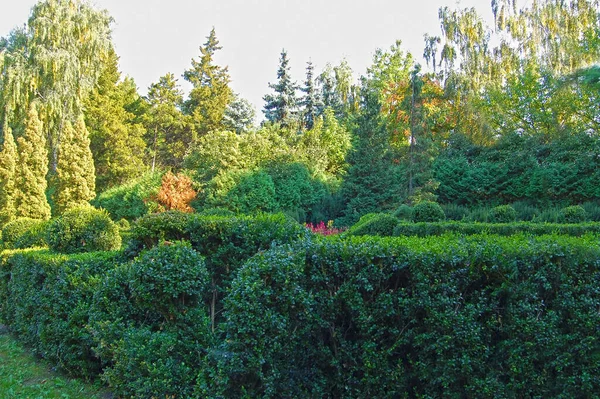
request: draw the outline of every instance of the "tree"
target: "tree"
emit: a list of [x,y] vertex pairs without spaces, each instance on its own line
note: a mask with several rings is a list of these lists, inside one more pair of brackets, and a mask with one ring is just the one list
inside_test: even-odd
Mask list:
[[364,214],[392,208],[401,202],[404,186],[399,169],[396,165],[393,149],[390,145],[385,121],[382,117],[378,91],[371,87],[367,79],[363,79],[361,111],[356,120],[356,127],[353,132],[353,148],[348,157],[349,168],[347,176],[342,185],[342,194],[347,205],[340,224],[351,225]]
[[255,119],[255,110],[253,105],[248,100],[241,98],[238,94],[234,94],[234,98],[225,111],[224,119],[223,122],[225,129],[233,131],[239,134],[249,132],[254,127]]
[[156,166],[160,165],[177,169],[181,168],[185,155],[191,144],[196,141],[195,132],[192,125],[191,117],[185,115],[180,111],[183,104],[183,93],[179,87],[173,74],[169,73],[158,80],[160,81],[149,86],[147,99],[149,107],[144,117],[144,122],[147,132],[146,139],[148,151],[151,159],[151,167],[154,172]]
[[74,127],[70,122],[65,122],[65,130],[62,135],[63,138],[59,150],[59,155],[57,167],[57,184],[54,203],[57,214],[61,214],[68,209],[80,206],[88,205],[90,200],[95,197],[95,182],[94,165],[90,145],[89,133],[86,128],[83,115],[81,115],[77,120]]
[[5,127],[2,131],[2,145],[0,153],[0,227],[14,218],[16,213],[15,204],[15,172],[18,159],[17,148],[12,131],[9,127]]
[[289,126],[295,122],[297,118],[297,111],[298,100],[296,96],[296,92],[297,84],[291,80],[289,61],[287,57],[287,53],[284,48],[281,53],[280,62],[277,74],[277,83],[273,84],[269,83],[269,87],[275,91],[275,94],[268,94],[263,97],[265,104],[263,111],[268,121],[279,123],[283,126]]
[[35,102],[48,144],[51,155],[50,169],[52,173],[56,170],[57,154],[64,123],[77,117],[81,112],[84,100],[95,84],[101,71],[101,60],[110,48],[110,27],[111,19],[106,11],[97,11],[81,0],[48,0],[40,2],[33,7],[27,26],[13,32],[3,46],[5,50],[2,75],[1,122],[16,131],[22,131],[24,122],[27,118],[26,113],[31,103]]
[[34,219],[50,219],[51,209],[46,197],[46,191],[47,185],[46,176],[48,172],[48,155],[45,136],[43,134],[43,125],[39,118],[35,104],[31,104],[28,114],[23,135],[17,139],[17,149],[20,161],[16,167],[15,192],[15,203],[18,217],[26,217]]
[[184,79],[192,84],[192,89],[183,109],[192,117],[196,131],[200,136],[212,131],[222,130],[223,126],[223,119],[228,105],[232,100],[232,92],[229,87],[230,79],[227,67],[221,67],[214,64],[214,53],[222,48],[216,36],[214,27],[210,33],[204,46],[200,47],[201,56],[199,62],[192,58],[192,68],[184,72]]
[[305,93],[300,103],[303,107],[302,114],[303,124],[305,128],[309,130],[313,128],[318,112],[320,106],[318,92],[316,91],[314,79],[314,67],[311,61],[307,62],[306,75],[306,80],[303,87],[300,90]]
[[143,158],[145,150],[145,143],[143,139],[145,132],[143,125],[137,121],[138,117],[127,110],[131,105],[137,103],[140,99],[134,82],[130,79],[120,80],[120,73],[118,69],[118,57],[112,50],[104,61],[104,67],[96,88],[86,100],[85,115],[85,123],[90,133],[90,147],[93,154],[96,177],[96,187],[100,192],[109,187],[116,186],[142,174],[145,168]]

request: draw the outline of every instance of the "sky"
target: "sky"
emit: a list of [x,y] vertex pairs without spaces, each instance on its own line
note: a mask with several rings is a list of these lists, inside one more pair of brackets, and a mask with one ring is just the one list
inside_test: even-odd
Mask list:
[[[484,19],[491,21],[490,0],[463,0],[459,3],[449,0],[213,0],[95,0],[90,3],[97,8],[107,9],[115,21],[113,25],[113,42],[120,59],[120,68],[124,76],[131,76],[135,81],[141,94],[146,94],[148,86],[170,71],[175,75],[184,91],[189,91],[189,84],[183,80],[182,73],[190,67],[192,58],[199,59],[199,49],[214,26],[222,50],[214,54],[217,64],[228,66],[234,91],[250,101],[256,107],[258,119],[262,119],[263,96],[271,91],[267,84],[275,82],[281,49],[287,50],[293,79],[300,83],[305,80],[306,61],[312,60],[318,74],[328,62],[335,66],[345,57],[357,77],[365,73],[377,48],[387,49],[398,40],[402,41],[404,49],[412,53],[419,63],[422,59],[424,33],[440,35],[438,10],[441,6],[460,7],[475,7]],[[12,29],[25,23],[36,0],[0,0],[0,36],[7,36]]]

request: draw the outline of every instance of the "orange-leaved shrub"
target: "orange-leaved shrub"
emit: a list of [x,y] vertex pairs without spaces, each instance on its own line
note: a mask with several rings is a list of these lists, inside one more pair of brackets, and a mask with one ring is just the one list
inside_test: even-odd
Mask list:
[[156,197],[157,201],[167,210],[177,210],[190,213],[193,212],[193,208],[190,206],[190,202],[196,197],[197,193],[192,186],[192,180],[187,176],[181,173],[175,174],[168,172],[162,178],[161,187]]

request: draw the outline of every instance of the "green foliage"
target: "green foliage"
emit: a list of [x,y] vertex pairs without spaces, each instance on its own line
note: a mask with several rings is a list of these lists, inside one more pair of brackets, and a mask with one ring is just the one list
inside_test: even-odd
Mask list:
[[31,105],[29,111],[23,136],[17,139],[17,148],[19,156],[19,163],[15,170],[17,178],[15,180],[15,201],[18,217],[26,217],[36,219],[50,219],[50,206],[47,200],[45,191],[47,186],[46,175],[48,172],[48,156],[42,123],[39,118],[35,105]]
[[131,109],[133,105],[141,100],[137,93],[135,83],[129,78],[121,81],[121,75],[118,69],[118,57],[112,49],[101,64],[102,70],[97,86],[87,99],[85,105],[85,122],[90,134],[90,146],[93,156],[96,175],[96,184],[98,191],[123,184],[141,175],[145,169],[143,159],[146,145],[143,139],[145,132],[143,125],[137,120],[137,116]]
[[581,223],[585,221],[587,217],[586,211],[584,207],[580,205],[574,205],[576,206],[571,206],[563,208],[561,212],[562,213],[562,217],[565,223]]
[[59,217],[53,220],[48,227],[48,243],[51,249],[58,252],[65,253],[91,252],[98,251],[110,251],[119,249],[121,245],[121,238],[118,226],[110,219],[108,213],[104,210],[99,210],[92,207],[81,207],[67,210]]
[[92,353],[93,339],[87,329],[92,298],[102,275],[111,267],[116,258],[116,253],[104,253],[82,254],[70,256],[59,255],[45,251],[33,251],[29,250],[12,252],[2,259],[1,270],[12,275],[5,285],[0,285],[5,291],[0,293],[2,297],[8,300],[0,309],[0,318],[10,326],[12,332],[37,355],[43,357],[71,375],[93,378],[100,372],[100,360]]
[[468,208],[460,205],[452,204],[442,204],[441,206],[448,220],[460,221],[466,219],[470,213]]
[[6,126],[1,130],[2,136],[0,155],[0,227],[14,218],[16,213],[15,204],[15,181],[16,177],[15,172],[18,159],[17,148],[12,131],[9,127]]
[[192,84],[189,98],[184,105],[185,112],[191,116],[196,132],[201,136],[210,132],[222,130],[225,112],[233,97],[233,93],[229,86],[230,80],[227,67],[221,67],[214,64],[214,53],[222,48],[216,36],[214,27],[203,46],[200,47],[201,56],[199,62],[192,58],[192,67],[184,72],[184,79]]
[[393,212],[393,216],[397,217],[399,220],[406,221],[411,221],[413,218],[413,211],[412,207],[406,204],[402,204]]
[[216,177],[211,183],[212,187],[209,186],[208,193],[205,203],[207,207],[221,207],[229,209],[237,213],[272,212],[276,210],[277,205],[275,197],[275,188],[272,177],[264,171],[260,170],[255,172],[239,171],[233,171]]
[[501,205],[491,209],[489,216],[489,220],[494,223],[508,223],[516,221],[517,217],[516,210],[512,206],[508,205]]
[[498,396],[504,398],[526,396],[593,396],[600,386],[592,376],[598,372],[598,342],[596,329],[600,316],[592,303],[598,300],[596,263],[600,252],[597,238],[544,237],[540,238],[475,236],[467,239],[446,236],[429,239],[386,239],[364,238],[305,241],[294,247],[283,247],[255,256],[241,269],[226,300],[225,309],[229,317],[223,354],[216,358],[219,374],[199,378],[208,385],[203,396],[240,397],[429,397]]
[[178,169],[182,167],[184,157],[189,147],[195,140],[195,132],[192,126],[190,117],[183,114],[181,110],[183,103],[183,93],[179,87],[173,74],[170,73],[161,77],[158,82],[149,86],[147,99],[149,108],[143,117],[146,130],[146,143],[152,171],[161,166]]
[[98,350],[110,364],[103,376],[117,394],[127,397],[190,397],[195,378],[193,370],[202,367],[204,354],[211,341],[210,322],[206,309],[198,307],[207,295],[210,280],[204,260],[187,242],[164,243],[142,253],[130,263],[114,270],[95,296],[92,311],[92,331],[98,335],[100,346]]
[[264,95],[263,99],[265,103],[263,111],[266,119],[271,122],[280,124],[285,127],[293,126],[297,123],[299,118],[298,111],[298,99],[296,95],[297,84],[292,81],[290,74],[289,60],[286,52],[284,48],[281,53],[277,75],[277,83],[273,84],[269,83],[269,87],[276,93]]
[[364,235],[379,236],[390,236],[394,233],[394,228],[400,223],[400,219],[395,216],[388,214],[382,213],[380,214],[371,214],[365,215],[354,225],[348,229],[347,234],[351,236],[360,236]]
[[437,222],[445,220],[446,217],[444,211],[439,204],[435,202],[426,201],[416,204],[413,208],[413,220],[416,222]]
[[597,202],[593,202],[589,201],[582,204],[590,221],[599,222],[600,220],[600,204]]
[[583,223],[573,224],[551,223],[522,222],[504,223],[482,223],[456,222],[423,223],[400,223],[395,227],[393,235],[398,236],[418,236],[422,237],[431,236],[438,236],[450,233],[463,235],[486,234],[491,234],[503,236],[510,236],[520,234],[535,236],[554,234],[569,236],[581,236],[587,234],[596,234],[600,233],[600,224],[596,223]]
[[130,221],[134,220],[153,211],[157,210],[159,204],[152,198],[157,194],[161,184],[162,173],[157,173],[147,172],[142,176],[127,183],[113,187],[101,193],[91,202],[95,207],[107,210],[113,220],[126,219]]
[[61,214],[68,209],[78,207],[89,205],[89,201],[95,197],[95,170],[91,152],[89,135],[82,114],[73,127],[70,122],[66,122],[61,141],[58,153],[58,160],[56,174],[57,182],[54,201],[55,211],[56,214]]
[[46,246],[46,234],[47,222],[42,220],[36,219],[24,218],[20,217],[10,222],[3,226],[0,237],[1,237],[4,248],[13,248],[17,249],[21,248],[38,247]]

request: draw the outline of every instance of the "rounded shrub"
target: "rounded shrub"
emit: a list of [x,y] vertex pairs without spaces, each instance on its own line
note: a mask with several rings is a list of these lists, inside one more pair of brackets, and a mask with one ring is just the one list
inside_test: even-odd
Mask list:
[[407,221],[411,221],[413,216],[413,208],[406,204],[402,204],[391,214],[400,220]]
[[48,227],[47,236],[49,247],[53,250],[64,253],[73,253],[116,250],[120,248],[121,244],[121,239],[119,228],[110,218],[108,212],[91,207],[80,207],[71,209],[66,211],[59,217],[50,222]]
[[495,207],[491,209],[490,214],[490,221],[494,223],[508,223],[516,221],[517,213],[515,209],[510,205],[501,205]]
[[566,207],[561,210],[562,219],[563,219],[565,223],[581,223],[585,221],[587,216],[586,210],[583,206],[579,205],[571,206]]
[[25,248],[37,246],[43,246],[47,245],[45,237],[45,230],[48,222],[39,219],[23,218],[18,218],[4,225],[1,233],[2,241],[5,248]]
[[417,204],[413,207],[413,220],[416,222],[437,222],[445,220],[446,217],[444,211],[438,203],[429,201],[425,201]]

